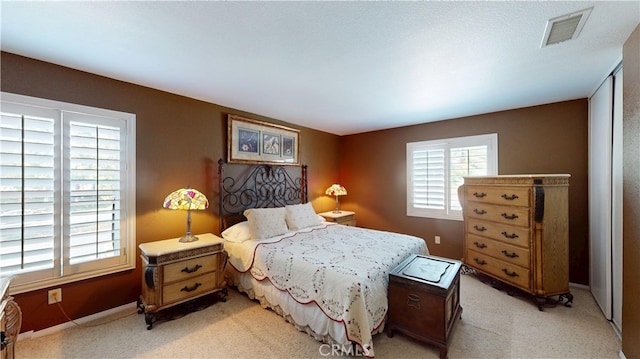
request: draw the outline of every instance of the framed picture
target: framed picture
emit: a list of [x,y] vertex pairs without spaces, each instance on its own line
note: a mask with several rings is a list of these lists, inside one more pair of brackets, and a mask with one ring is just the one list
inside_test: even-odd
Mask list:
[[229,163],[269,163],[289,165],[299,165],[299,130],[277,125],[245,118],[234,115],[228,115],[228,138],[227,159]]

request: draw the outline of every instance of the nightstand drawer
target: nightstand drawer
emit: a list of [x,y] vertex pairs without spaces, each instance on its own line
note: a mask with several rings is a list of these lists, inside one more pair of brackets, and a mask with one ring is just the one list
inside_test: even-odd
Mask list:
[[215,270],[217,266],[217,260],[218,256],[214,255],[209,255],[200,257],[166,265],[164,267],[164,284],[169,283],[204,274]]
[[163,301],[165,304],[172,303],[185,299],[191,298],[215,289],[217,285],[216,279],[217,273],[214,272],[187,280],[168,285],[163,287]]

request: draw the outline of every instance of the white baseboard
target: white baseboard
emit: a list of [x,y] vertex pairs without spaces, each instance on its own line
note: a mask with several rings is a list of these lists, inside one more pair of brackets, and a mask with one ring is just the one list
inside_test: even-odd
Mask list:
[[74,320],[74,322],[67,322],[51,327],[36,331],[31,330],[26,332],[20,333],[17,340],[26,340],[56,333],[65,329],[74,327],[78,324],[83,324],[115,314],[120,312],[136,310],[137,312],[137,305],[136,301],[131,303],[127,304],[107,310]]

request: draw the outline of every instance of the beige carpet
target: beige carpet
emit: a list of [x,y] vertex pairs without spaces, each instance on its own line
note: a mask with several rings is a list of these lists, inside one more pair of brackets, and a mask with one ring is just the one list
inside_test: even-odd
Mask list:
[[[332,356],[325,346],[295,328],[279,316],[231,289],[227,302],[219,302],[203,310],[194,312],[175,320],[157,322],[152,330],[146,330],[144,316],[134,313],[121,313],[105,319],[105,323],[64,330],[50,335],[18,341],[16,349],[18,359],[27,358],[326,358]],[[463,275],[461,279],[461,302],[464,309],[462,320],[457,323],[449,347],[449,358],[619,358],[620,342],[609,322],[605,320],[589,292],[580,288],[571,288],[575,297],[572,309],[562,306],[539,311],[533,302],[521,297],[513,297],[482,282],[472,275]],[[438,358],[439,351],[434,347],[411,340],[397,332],[392,339],[381,333],[374,337],[375,358]]]

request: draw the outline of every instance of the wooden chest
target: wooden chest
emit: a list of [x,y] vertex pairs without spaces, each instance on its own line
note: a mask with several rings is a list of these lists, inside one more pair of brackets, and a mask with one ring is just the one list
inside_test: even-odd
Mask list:
[[462,313],[462,308],[460,304],[460,270],[462,263],[458,261],[434,256],[412,255],[405,260],[392,271],[389,276],[388,299],[387,336],[392,337],[394,331],[398,331],[415,339],[439,346],[441,359],[447,357],[447,346],[455,323]]
[[569,290],[568,244],[568,187],[569,175],[512,175],[473,177],[464,177],[465,183],[459,190],[465,221],[465,264],[484,274],[534,295],[541,311],[551,296],[559,295],[562,301],[565,296],[567,300],[565,305],[570,306],[573,298]]

